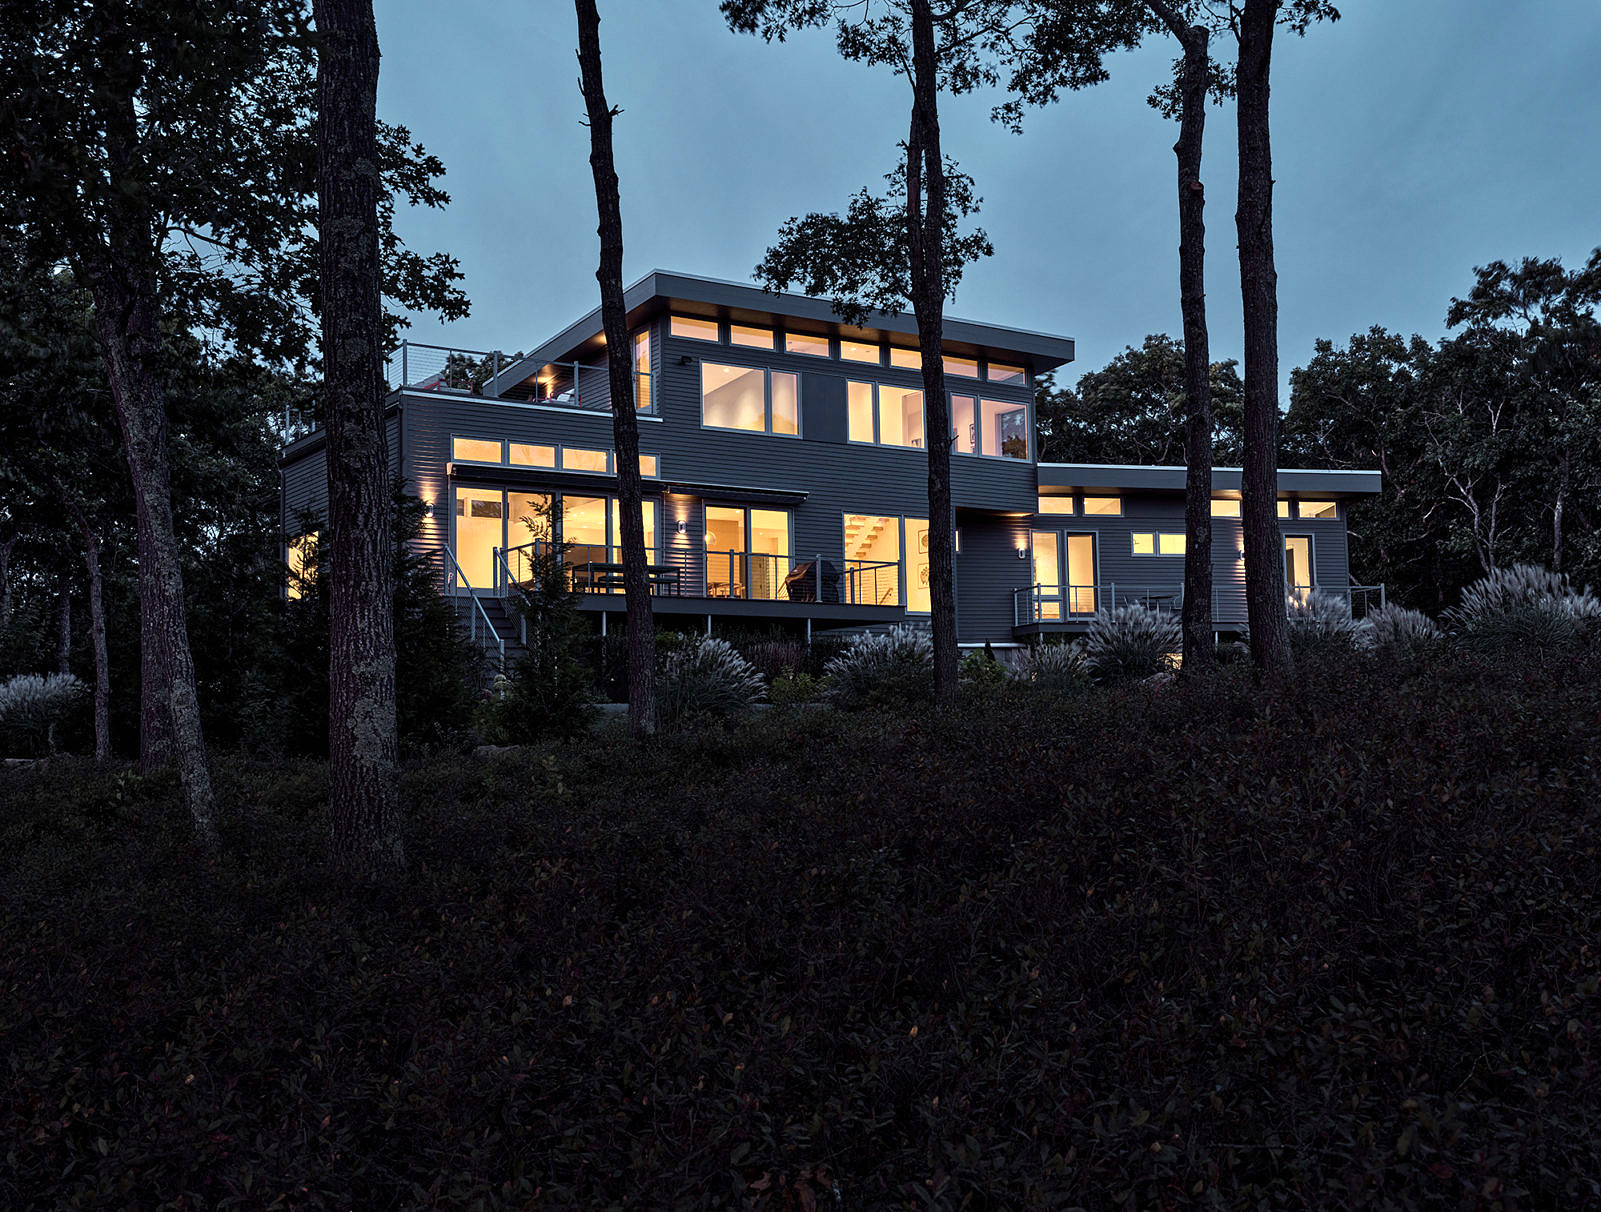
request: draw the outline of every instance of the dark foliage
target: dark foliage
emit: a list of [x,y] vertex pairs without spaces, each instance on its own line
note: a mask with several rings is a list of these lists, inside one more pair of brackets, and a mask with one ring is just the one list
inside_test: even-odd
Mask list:
[[[485,654],[463,631],[453,610],[438,593],[437,565],[414,554],[407,543],[419,530],[423,504],[414,497],[399,497],[395,509],[396,574],[395,615],[397,720],[402,754],[412,754],[465,741],[479,692],[486,680]],[[254,672],[255,693],[246,708],[256,726],[243,739],[252,752],[326,756],[328,749],[329,671],[329,599],[327,583],[315,558],[308,564],[302,597],[288,603],[275,661]],[[302,533],[318,529],[309,518],[302,525]]]
[[438,762],[408,775],[410,886],[356,899],[316,865],[326,824],[324,771],[219,762],[223,857],[198,861],[174,785],[62,761],[0,773],[0,1031],[7,1041],[0,1202],[8,1206],[583,1207],[1582,1207],[1601,1200],[1601,1081],[1597,1081],[1601,914],[1601,719],[1596,658],[1514,664],[1467,656],[1412,675],[1349,656],[1300,662],[1293,696],[1274,697],[1238,669],[1197,685],[1137,686],[1078,700],[1069,714],[1005,693],[981,711],[930,717],[779,711],[642,745],[592,739],[480,763]]

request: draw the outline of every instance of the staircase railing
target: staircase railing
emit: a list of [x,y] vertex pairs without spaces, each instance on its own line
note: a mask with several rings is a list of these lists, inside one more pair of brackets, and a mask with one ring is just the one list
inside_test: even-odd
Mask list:
[[479,625],[481,619],[487,640],[492,640],[498,655],[499,669],[505,669],[505,643],[449,547],[441,546],[443,578],[443,596],[454,605],[459,621],[461,617],[463,597],[470,603],[467,614],[470,635],[475,641],[479,641]]

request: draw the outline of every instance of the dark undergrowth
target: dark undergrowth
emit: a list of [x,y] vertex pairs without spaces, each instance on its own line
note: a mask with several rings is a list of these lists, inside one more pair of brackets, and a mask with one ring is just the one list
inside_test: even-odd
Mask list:
[[325,770],[218,760],[225,856],[209,865],[190,847],[174,784],[61,760],[0,774],[0,1206],[13,1207],[1257,1208],[1261,1207],[1572,1208],[1601,1204],[1601,910],[1601,666],[1594,658],[1519,665],[1461,658],[1409,674],[1357,657],[1302,671],[1294,687],[1269,692],[1229,669],[1212,686],[1133,686],[1052,704],[1000,692],[951,715],[776,711],[639,746],[609,735],[482,760],[436,760],[407,773],[409,877],[383,893],[342,888],[324,871]]

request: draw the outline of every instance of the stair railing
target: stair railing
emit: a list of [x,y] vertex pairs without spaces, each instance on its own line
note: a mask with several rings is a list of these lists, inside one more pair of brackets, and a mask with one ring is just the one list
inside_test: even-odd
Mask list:
[[441,546],[447,591],[456,606],[459,619],[462,595],[456,590],[464,588],[471,606],[468,612],[470,634],[474,641],[478,641],[478,626],[481,619],[488,638],[492,639],[498,655],[498,666],[503,672],[505,667],[505,643],[459,565],[453,553],[448,546]]

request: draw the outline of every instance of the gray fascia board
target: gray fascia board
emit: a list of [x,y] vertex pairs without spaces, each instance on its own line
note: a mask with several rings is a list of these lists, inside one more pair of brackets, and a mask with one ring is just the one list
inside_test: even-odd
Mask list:
[[[721,312],[735,311],[818,322],[833,327],[848,327],[826,299],[769,291],[747,284],[655,270],[625,289],[625,305],[632,324],[641,308],[652,314],[669,308],[675,302],[692,303]],[[1032,374],[1043,374],[1075,359],[1075,342],[1071,338],[947,317],[942,327],[945,341],[1008,355],[1021,355]],[[490,392],[496,395],[549,364],[565,361],[602,328],[598,307],[494,378]],[[913,314],[872,312],[862,328],[915,337],[918,330]],[[646,307],[660,299],[660,307]]]
[[[1138,490],[1184,491],[1187,470],[1181,466],[1041,463],[1037,465],[1038,484],[1042,488],[1096,488]],[[1377,495],[1383,487],[1379,470],[1334,470],[1285,468],[1278,471],[1278,487],[1281,492],[1341,495]],[[1220,492],[1239,492],[1241,487],[1241,469],[1223,467],[1213,469],[1213,490]]]

